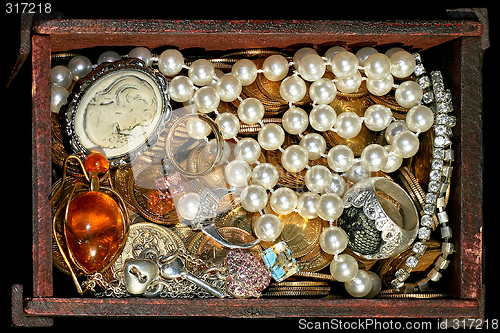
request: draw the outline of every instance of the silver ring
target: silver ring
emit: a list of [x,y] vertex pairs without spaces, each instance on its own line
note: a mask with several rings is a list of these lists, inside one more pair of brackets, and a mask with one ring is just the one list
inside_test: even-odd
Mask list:
[[382,259],[394,256],[402,252],[409,247],[416,237],[418,229],[418,212],[413,202],[406,192],[398,185],[389,179],[382,177],[371,177],[356,184],[347,191],[343,197],[344,205],[344,211],[337,221],[337,225],[346,231],[349,238],[348,247],[357,254],[367,259]]

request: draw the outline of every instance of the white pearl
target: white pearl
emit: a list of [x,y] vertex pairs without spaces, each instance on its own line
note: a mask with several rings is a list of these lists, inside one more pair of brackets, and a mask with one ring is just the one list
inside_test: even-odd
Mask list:
[[253,169],[252,174],[252,183],[262,186],[264,189],[268,190],[272,188],[276,185],[279,180],[279,174],[276,167],[272,164],[268,163],[260,163]]
[[356,56],[358,59],[360,67],[361,66],[366,66],[366,64],[365,62],[368,58],[369,57],[374,54],[377,54],[378,52],[375,48],[371,47],[363,47],[356,52]]
[[271,81],[277,81],[281,80],[287,76],[289,68],[288,67],[288,61],[283,56],[279,55],[272,55],[266,59],[262,66],[263,73],[266,78]]
[[406,130],[408,131],[402,131],[397,134],[396,135],[393,140],[394,151],[402,158],[409,158],[415,155],[418,151],[420,142],[417,136],[412,131]]
[[304,80],[312,82],[320,79],[324,75],[326,68],[325,62],[323,60],[319,55],[315,54],[310,54],[303,57],[300,61],[298,67],[298,71]]
[[261,129],[258,134],[258,141],[261,147],[266,150],[275,150],[281,147],[285,139],[285,135],[284,131],[281,126],[273,123],[265,124]]
[[364,148],[361,154],[360,159],[361,163],[367,170],[372,172],[376,172],[384,168],[388,160],[388,154],[386,150],[381,145],[375,144],[370,144]]
[[232,186],[238,187],[246,185],[251,176],[252,171],[250,167],[247,162],[242,160],[236,159],[229,163],[225,168],[225,178],[228,184]]
[[[324,57],[328,59],[326,60],[329,62],[331,62],[335,55],[341,52],[347,52],[347,51],[344,47],[340,46],[334,46],[330,48],[325,52]],[[330,65],[327,65],[328,68],[331,72],[331,68]]]
[[309,122],[314,129],[318,131],[323,132],[331,129],[334,125],[337,119],[337,115],[334,109],[330,105],[326,104],[321,104],[314,106],[309,115]]
[[219,95],[221,100],[225,102],[229,102],[233,101],[240,96],[242,89],[241,83],[238,78],[232,75],[226,74],[221,77],[218,81],[216,85],[216,89]]
[[302,100],[307,92],[307,87],[303,79],[296,75],[291,75],[293,76],[288,77],[282,81],[279,89],[281,97],[286,101],[290,103],[294,103]]
[[194,94],[195,91],[193,82],[188,77],[180,75],[173,78],[170,83],[168,87],[168,91],[170,96],[174,101],[182,103],[190,100]]
[[356,113],[352,112],[343,112],[338,116],[334,126],[337,134],[341,137],[346,139],[350,139],[358,135],[361,129],[363,121]]
[[190,117],[186,122],[186,129],[189,136],[195,139],[203,139],[209,135],[210,135],[211,131],[211,127],[208,125],[206,121],[200,118],[194,117]]
[[73,77],[70,71],[67,67],[60,65],[56,66],[51,69],[51,82],[52,86],[59,86],[68,89],[71,85],[73,81]]
[[367,88],[370,93],[377,96],[381,96],[385,95],[390,92],[394,84],[394,80],[392,75],[388,73],[384,78],[377,80],[369,78],[367,78],[366,83]]
[[98,65],[104,63],[110,62],[114,62],[122,59],[121,58],[121,57],[117,52],[113,51],[105,51],[107,52],[103,52],[99,57],[97,63]]
[[309,124],[309,117],[307,113],[302,109],[298,107],[291,107],[283,114],[282,119],[282,125],[285,130],[290,134],[296,135],[301,133],[306,130]]
[[423,96],[423,91],[419,84],[413,81],[405,81],[399,85],[395,92],[395,96],[396,100],[401,106],[406,108],[410,108],[417,105],[421,100]]
[[201,198],[198,193],[191,192],[183,195],[179,200],[176,206],[177,211],[179,215],[183,218],[187,220],[193,220],[197,214],[200,204]]
[[399,51],[395,53],[390,57],[391,67],[391,72],[395,77],[400,78],[405,78],[412,74],[416,66],[416,61],[414,57],[410,53],[406,51]]
[[344,207],[342,199],[337,195],[333,193],[329,193],[322,195],[316,203],[315,207],[317,213],[319,217],[327,221],[333,221],[338,218],[343,213]]
[[282,154],[281,159],[281,163],[284,168],[289,172],[295,173],[303,170],[306,166],[308,162],[308,151],[299,145],[291,145],[285,149],[285,150]]
[[158,58],[158,68],[164,75],[169,76],[173,76],[178,74],[182,69],[184,65],[184,58],[181,52],[175,49],[169,49],[162,52]]
[[328,104],[332,102],[335,98],[337,93],[337,89],[335,84],[332,80],[325,78],[321,78],[315,81],[310,85],[309,94],[312,100],[318,104]]
[[297,205],[297,200],[298,202],[297,196],[295,192],[289,188],[285,187],[281,187],[272,193],[270,200],[270,206],[277,214],[282,215],[287,215],[293,212]]
[[330,186],[326,191],[328,193],[332,193],[336,194],[341,197],[342,197],[346,190],[346,183],[344,178],[338,174],[336,173],[332,173],[332,182]]
[[345,250],[347,246],[348,242],[348,237],[346,233],[342,228],[335,226],[330,226],[322,231],[320,235],[319,242],[321,249],[325,252],[329,254],[335,255],[339,254]]
[[354,92],[360,88],[362,81],[362,76],[361,74],[358,70],[353,76],[345,78],[337,78],[335,83],[338,90],[344,93],[350,93]]
[[136,47],[129,52],[129,58],[136,58],[142,60],[145,64],[147,66],[151,66],[152,64],[152,56],[151,52],[148,48],[142,47]]
[[261,148],[259,144],[255,139],[247,137],[240,140],[238,142],[234,147],[234,152],[235,158],[243,159],[246,162],[250,164],[256,162],[260,156],[261,152]]
[[205,59],[197,59],[189,66],[188,75],[196,86],[203,86],[207,85],[211,83],[215,74],[215,69],[212,63]]
[[219,148],[216,139],[212,139],[203,147],[202,152],[203,156],[207,162],[216,164],[217,165],[222,164],[228,161],[229,157],[230,157],[231,149],[229,145],[226,141],[221,141],[223,142],[222,153],[220,160],[216,162],[216,156],[217,158]]
[[392,113],[391,109],[385,106],[378,104],[374,104],[376,105],[372,105],[365,110],[364,117],[364,123],[367,128],[373,131],[381,131],[385,129],[391,123],[392,119]]
[[238,107],[237,113],[239,118],[242,122],[246,124],[251,125],[258,123],[263,117],[265,113],[265,109],[262,103],[258,99],[254,98],[248,98],[243,100]]
[[51,88],[51,101],[50,105],[52,113],[59,113],[59,111],[62,105],[66,104],[69,93],[67,89],[63,87],[59,86],[54,86],[52,87]]
[[331,186],[332,180],[332,174],[328,168],[324,166],[320,165],[315,165],[308,170],[305,175],[304,180],[306,186],[310,192],[320,193],[325,193],[327,189]]
[[254,82],[258,75],[257,68],[254,62],[250,60],[246,59],[241,59],[234,64],[231,70],[231,73],[240,80],[242,86],[247,86]]
[[352,167],[345,173],[345,177],[351,182],[356,183],[363,180],[368,178],[371,176],[371,172],[361,165],[361,162],[357,162],[352,165]]
[[216,90],[216,89],[210,86],[206,86],[201,88],[196,91],[193,97],[194,104],[197,110],[202,113],[208,113],[212,112],[216,110],[220,103],[220,99],[219,95]]
[[355,258],[347,254],[340,254],[336,259],[331,262],[330,267],[330,273],[337,281],[341,282],[345,282],[350,280],[354,278],[358,272],[358,264]]
[[313,49],[309,47],[303,47],[295,52],[292,59],[294,63],[294,67],[298,69],[298,67],[302,59],[307,56],[312,54],[313,55],[317,55],[317,52]]
[[78,80],[84,77],[92,71],[92,63],[88,58],[84,56],[79,55],[74,57],[70,60],[68,64],[68,68],[73,76],[73,80],[77,81]]
[[305,192],[300,194],[298,198],[297,205],[297,210],[300,216],[304,218],[309,219],[315,218],[318,216],[315,208],[316,204],[320,197],[318,193],[309,192]]
[[424,132],[430,129],[434,122],[434,115],[432,110],[426,106],[422,105],[418,105],[413,107],[407,112],[406,121],[409,129],[415,132]]
[[392,57],[392,55],[399,51],[404,51],[404,49],[400,47],[394,47],[392,48],[391,48],[385,52],[385,55],[390,58]]
[[353,77],[358,70],[359,62],[356,56],[350,52],[344,51],[346,52],[341,52],[335,55],[332,60],[331,63],[332,72],[338,77],[343,78]]
[[389,125],[385,131],[385,138],[388,144],[392,144],[393,143],[393,139],[397,133],[398,133],[405,130],[409,130],[409,129],[405,121],[402,120],[398,120],[393,122]]
[[256,212],[264,208],[268,201],[267,192],[262,186],[258,185],[249,185],[242,191],[240,196],[241,202],[242,207],[246,210],[250,212]]
[[372,282],[372,287],[370,291],[367,295],[363,296],[366,298],[373,298],[379,294],[382,288],[382,282],[379,276],[379,275],[372,271],[368,271],[366,272],[370,275]]
[[363,270],[358,270],[356,276],[352,279],[344,283],[346,290],[351,296],[356,297],[363,297],[367,295],[371,291],[373,284],[371,276],[367,272]]
[[388,75],[390,75],[391,65],[389,58],[385,54],[379,53],[375,53],[377,54],[373,54],[366,59],[364,66],[365,66],[364,70],[367,77],[375,80],[379,80],[384,78]]
[[403,158],[398,155],[396,154],[398,153],[390,153],[394,150],[392,145],[387,145],[383,147],[385,148],[388,153],[388,159],[386,165],[380,170],[386,173],[390,173],[394,172],[400,168],[402,164],[403,160]]
[[238,118],[233,114],[229,112],[219,113],[216,118],[215,122],[218,126],[225,140],[231,139],[237,135],[240,129],[240,123]]
[[282,231],[283,227],[282,223],[278,217],[272,214],[264,214],[259,217],[253,224],[253,230],[256,237],[265,242],[271,242],[277,239],[280,235]]
[[345,172],[351,168],[354,162],[354,154],[352,150],[348,146],[342,145],[337,145],[332,147],[329,152],[327,156],[327,161],[330,168],[336,172]]
[[302,138],[299,144],[308,151],[309,160],[315,160],[321,157],[324,153],[326,149],[326,142],[325,138],[321,135],[317,133],[309,133]]

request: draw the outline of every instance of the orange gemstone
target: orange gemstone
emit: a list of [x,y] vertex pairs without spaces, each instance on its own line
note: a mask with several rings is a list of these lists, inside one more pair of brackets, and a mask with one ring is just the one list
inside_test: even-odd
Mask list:
[[115,200],[102,192],[90,191],[78,195],[69,203],[65,235],[68,247],[71,251],[74,259],[89,274],[96,272],[100,272],[112,262],[120,250],[126,235],[124,225],[125,222],[123,218],[119,207]]
[[94,172],[100,174],[107,172],[109,169],[109,163],[106,157],[102,154],[98,152],[93,152],[87,156],[84,163],[84,167],[87,172]]

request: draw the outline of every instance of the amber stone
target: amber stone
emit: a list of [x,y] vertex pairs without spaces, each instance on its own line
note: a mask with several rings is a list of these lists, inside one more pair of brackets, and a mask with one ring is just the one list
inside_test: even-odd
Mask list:
[[109,163],[106,157],[102,154],[98,152],[92,152],[86,158],[84,163],[84,167],[87,172],[94,172],[100,174],[107,172],[109,169]]
[[122,246],[126,233],[125,223],[119,207],[115,200],[102,192],[90,191],[78,195],[69,203],[65,235],[68,249],[71,251],[73,259],[88,274],[96,272],[100,272],[110,264],[116,257]]

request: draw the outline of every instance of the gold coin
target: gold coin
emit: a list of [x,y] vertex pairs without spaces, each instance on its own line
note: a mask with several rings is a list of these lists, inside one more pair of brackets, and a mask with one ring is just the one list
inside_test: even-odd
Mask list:
[[[380,104],[390,108],[391,110],[405,113],[408,112],[409,108],[402,107],[396,100],[394,96],[390,94],[385,94],[387,95],[381,96],[370,95],[370,97],[376,104]],[[405,115],[404,118],[406,118]]]
[[399,294],[393,293],[395,294],[379,294],[378,298],[407,298],[407,299],[411,298],[420,299],[424,299],[443,298],[448,297],[448,295],[443,293],[405,293],[407,294],[401,293],[397,293]]
[[316,297],[327,296],[330,292],[325,290],[321,290],[319,291],[279,291],[263,292],[262,295],[264,297],[295,297],[299,296],[306,297]]
[[321,280],[333,281],[337,281],[331,274],[327,274],[315,272],[303,271],[301,270],[294,274],[294,276],[302,277],[313,278]]
[[177,234],[168,228],[147,222],[142,222],[140,223],[132,224],[123,251],[112,266],[112,270],[115,272],[122,272],[126,260],[139,258],[141,252],[145,249],[151,248],[157,251],[159,255],[168,255],[178,251],[185,253],[186,249],[184,244]]
[[267,208],[267,211],[278,216],[282,222],[283,228],[281,235],[273,242],[261,242],[261,246],[266,249],[281,241],[285,241],[296,259],[301,257],[307,254],[317,245],[322,228],[322,221],[320,218],[306,219],[295,212],[287,215],[277,215],[271,208]]
[[281,282],[271,282],[268,287],[326,287],[330,285],[326,282],[322,281],[285,281]]
[[216,216],[214,220],[216,225],[218,228],[229,227],[234,227],[242,229],[251,234],[252,232],[252,221],[251,217],[252,213],[250,213],[243,208],[240,204],[235,204],[231,209],[223,213]]
[[[325,139],[333,146],[336,145],[345,145],[349,147],[356,156],[360,156],[364,148],[369,145],[375,143],[380,143],[376,141],[383,139],[378,133],[370,130],[363,124],[359,134],[353,138],[347,139],[340,137],[337,133],[330,131],[324,132]],[[359,117],[363,117],[366,110],[373,103],[366,97],[354,98],[337,97],[330,105],[336,112],[339,115],[344,112],[355,112]]]
[[[223,264],[224,261],[230,249],[223,247],[208,236],[204,235],[200,240],[199,244],[193,244],[196,248],[195,253],[195,257],[205,261],[209,261],[215,264]],[[218,229],[219,233],[228,241],[235,244],[242,244],[249,243],[255,240],[254,236],[248,232],[242,229],[234,227],[224,227]],[[259,256],[262,251],[260,246],[257,245],[247,250]]]
[[327,253],[322,250],[318,243],[311,252],[305,256],[297,259],[297,263],[301,271],[317,272],[326,267],[330,264],[333,259],[333,255]]

